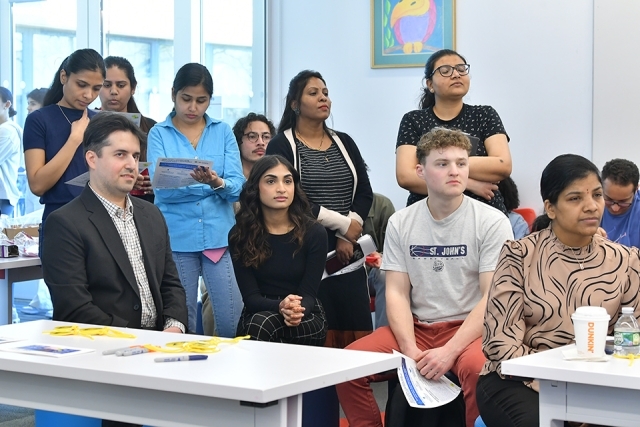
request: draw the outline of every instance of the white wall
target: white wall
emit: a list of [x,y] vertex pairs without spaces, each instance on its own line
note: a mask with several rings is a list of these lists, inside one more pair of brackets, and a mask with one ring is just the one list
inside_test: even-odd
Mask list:
[[638,141],[640,134],[640,122],[638,112],[638,99],[640,99],[640,87],[633,76],[640,66],[640,58],[637,53],[640,46],[640,27],[638,23],[640,16],[640,2],[633,0],[595,0],[594,15],[594,71],[593,161],[601,168],[605,162],[616,157],[629,159],[640,165],[640,145]]
[[[500,114],[511,139],[510,146],[514,164],[512,176],[519,186],[521,205],[541,209],[538,184],[542,169],[556,155],[569,152],[591,157],[593,2],[585,0],[540,0],[536,2],[516,2],[512,0],[456,0],[457,35],[456,48],[471,65],[472,84],[466,103],[492,105]],[[333,104],[330,126],[350,134],[358,144],[370,168],[370,177],[374,191],[390,196],[397,208],[403,207],[408,193],[397,185],[395,178],[395,143],[399,123],[404,113],[417,108],[423,72],[421,68],[370,69],[370,0],[281,0],[268,2],[268,114],[277,122],[280,118],[289,80],[300,70],[307,68],[319,70],[327,82]]]

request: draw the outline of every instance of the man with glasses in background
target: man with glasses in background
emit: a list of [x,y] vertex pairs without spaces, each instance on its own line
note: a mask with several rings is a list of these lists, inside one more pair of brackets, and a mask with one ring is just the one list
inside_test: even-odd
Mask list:
[[602,175],[604,198],[606,208],[603,215],[601,226],[606,232],[609,239],[627,246],[640,247],[640,197],[638,190],[640,175],[638,168],[633,162],[623,159],[613,159],[605,164],[602,170]]
[[246,179],[248,179],[249,174],[255,162],[265,155],[267,145],[271,139],[275,134],[275,128],[272,122],[263,115],[254,113],[249,113],[248,115],[239,119],[233,127],[233,131],[239,147],[243,169],[243,173]]

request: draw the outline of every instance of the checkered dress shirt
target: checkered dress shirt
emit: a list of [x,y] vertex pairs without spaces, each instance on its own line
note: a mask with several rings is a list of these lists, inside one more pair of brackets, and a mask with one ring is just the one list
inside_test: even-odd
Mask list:
[[[100,200],[111,218],[119,234],[133,269],[140,296],[142,308],[141,319],[141,326],[145,328],[151,328],[155,327],[157,318],[157,312],[150,289],[147,275],[144,264],[144,260],[139,237],[135,224],[133,214],[133,206],[129,197],[126,197],[126,206],[124,210],[115,204],[109,201],[97,193],[92,189],[97,198]],[[184,334],[185,330],[184,325],[180,322],[169,317],[165,322],[164,329],[171,327],[178,327]]]

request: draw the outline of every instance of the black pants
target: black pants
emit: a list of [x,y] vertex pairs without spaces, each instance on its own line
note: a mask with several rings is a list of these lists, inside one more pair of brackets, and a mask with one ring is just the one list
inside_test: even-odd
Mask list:
[[477,404],[482,418],[487,427],[539,427],[539,396],[537,392],[529,388],[522,381],[504,380],[495,372],[481,376],[478,381],[476,394]]

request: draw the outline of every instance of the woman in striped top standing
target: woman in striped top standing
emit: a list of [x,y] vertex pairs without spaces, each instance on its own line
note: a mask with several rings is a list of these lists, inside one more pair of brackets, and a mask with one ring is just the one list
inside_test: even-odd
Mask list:
[[[354,244],[362,232],[363,220],[367,217],[373,198],[365,163],[353,139],[347,134],[329,129],[325,122],[331,112],[331,103],[325,81],[319,72],[304,69],[290,81],[285,110],[279,124],[278,133],[271,141],[267,148],[267,154],[279,154],[291,162],[301,175],[301,185],[312,205],[312,212],[327,230],[329,251],[336,250],[338,260],[344,265],[348,264],[354,253]],[[342,348],[359,338],[370,333],[372,328],[365,271],[363,267],[349,273],[326,278],[321,283],[318,296],[325,309],[328,323],[326,346]]]

